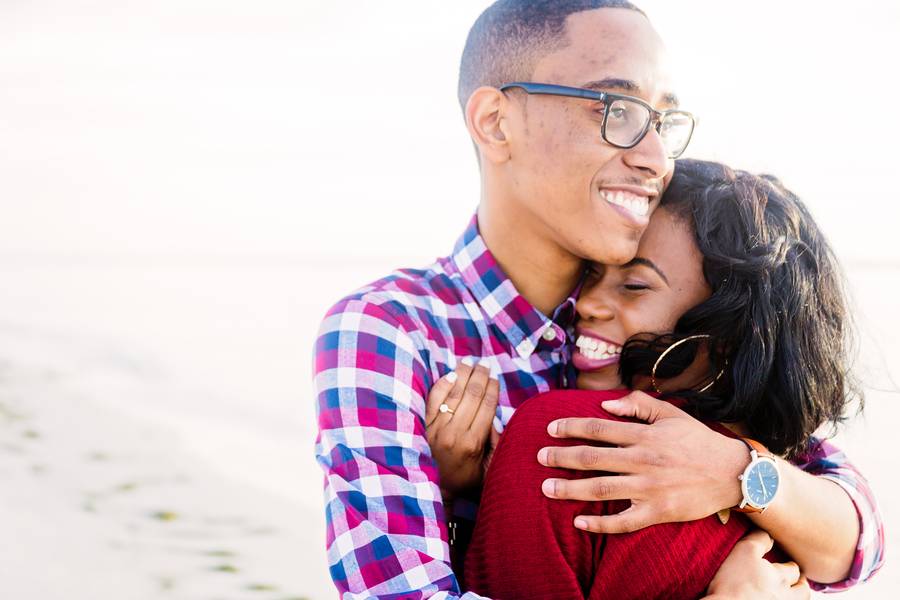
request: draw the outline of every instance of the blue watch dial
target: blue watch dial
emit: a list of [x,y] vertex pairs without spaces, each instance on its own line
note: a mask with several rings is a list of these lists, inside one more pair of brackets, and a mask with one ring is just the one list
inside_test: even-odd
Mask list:
[[766,505],[772,501],[778,488],[779,480],[779,475],[777,470],[773,464],[767,460],[763,460],[758,462],[752,467],[747,475],[747,490],[749,499],[754,505],[761,506]]

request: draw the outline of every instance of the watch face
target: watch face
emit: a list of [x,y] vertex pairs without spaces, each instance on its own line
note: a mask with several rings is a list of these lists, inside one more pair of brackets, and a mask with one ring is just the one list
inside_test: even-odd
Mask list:
[[773,499],[778,488],[779,480],[779,474],[773,462],[769,460],[760,460],[752,467],[747,475],[746,486],[748,498],[752,504],[760,507],[768,505]]

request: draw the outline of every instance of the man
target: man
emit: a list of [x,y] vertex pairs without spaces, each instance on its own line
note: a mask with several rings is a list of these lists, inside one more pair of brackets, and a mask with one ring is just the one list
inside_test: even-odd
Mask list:
[[[425,397],[436,380],[466,358],[481,363],[482,377],[489,369],[498,379],[497,424],[502,428],[518,405],[537,393],[567,385],[568,332],[584,260],[620,265],[631,259],[677,157],[689,139],[692,119],[681,112],[668,75],[663,44],[642,12],[623,0],[500,1],[488,8],[472,28],[461,63],[459,97],[481,166],[482,197],[477,214],[450,256],[421,271],[399,271],[339,301],[325,317],[316,346],[315,371],[320,432],[316,451],[326,475],[326,508],[331,575],[344,598],[460,598],[459,580],[451,568],[447,519],[436,468],[425,435]],[[736,548],[710,588],[710,594],[751,597],[762,589],[803,597],[809,593],[795,566],[777,569],[762,559],[767,538],[761,534]],[[723,444],[723,453],[691,455],[677,465],[685,473],[698,464],[727,480],[747,457],[738,447]],[[684,516],[684,505],[646,512],[638,526]],[[456,498],[451,510],[459,522],[474,518],[476,505],[470,499]],[[655,408],[642,396],[627,409],[639,415]],[[643,490],[642,504],[652,508],[654,490]],[[674,430],[690,429],[690,423],[678,421]],[[703,495],[704,490],[685,488],[685,494]],[[590,90],[578,98],[579,92],[553,86]],[[479,410],[495,411],[487,402]]]

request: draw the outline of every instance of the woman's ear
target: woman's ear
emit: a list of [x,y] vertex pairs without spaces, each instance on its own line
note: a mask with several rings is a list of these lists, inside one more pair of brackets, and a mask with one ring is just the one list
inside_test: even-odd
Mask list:
[[475,90],[468,100],[465,111],[466,124],[470,134],[479,151],[483,161],[498,163],[506,162],[510,158],[507,113],[510,107],[508,98],[499,90],[492,87],[484,86]]

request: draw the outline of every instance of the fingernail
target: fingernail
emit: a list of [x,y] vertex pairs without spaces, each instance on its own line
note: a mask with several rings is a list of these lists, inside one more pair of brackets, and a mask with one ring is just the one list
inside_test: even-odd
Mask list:
[[445,375],[445,379],[449,382],[451,383],[455,383],[458,378],[458,374],[454,371],[452,371]]
[[601,406],[606,410],[619,410],[625,407],[624,403],[620,400],[611,400],[607,401],[601,402]]
[[549,452],[548,448],[542,448],[538,453],[538,459],[539,463],[545,466],[548,466]]
[[575,527],[581,529],[587,529],[588,525],[587,521],[584,519],[580,518],[576,518],[574,522]]
[[466,357],[462,358],[460,362],[465,365],[470,367],[474,366],[474,360],[470,357]]
[[551,479],[546,479],[542,484],[542,491],[546,496],[551,497],[555,497],[555,490],[556,486],[555,484],[555,480]]
[[490,377],[494,379],[499,380],[500,368],[498,363],[491,363],[490,366]]
[[558,431],[558,421],[552,421],[552,422],[548,424],[547,430],[550,435],[555,436],[557,435]]

